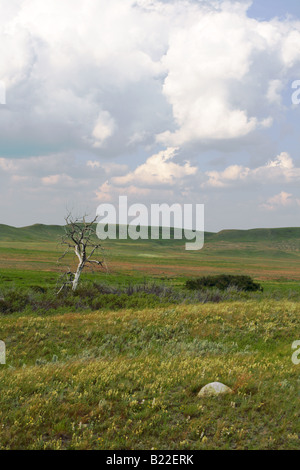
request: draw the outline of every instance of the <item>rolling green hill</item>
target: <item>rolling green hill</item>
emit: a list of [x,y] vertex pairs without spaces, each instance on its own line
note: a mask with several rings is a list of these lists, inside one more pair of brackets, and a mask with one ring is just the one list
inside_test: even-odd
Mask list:
[[[205,232],[205,240],[211,242],[258,242],[278,242],[290,240],[300,240],[300,227],[293,227],[291,228],[279,228],[261,229],[239,230],[223,230],[217,233],[209,232]],[[0,224],[0,241],[56,241],[64,232],[64,227],[59,225],[49,225],[37,224],[30,226],[18,228],[2,224]]]
[[0,241],[14,241],[18,242],[27,241],[54,241],[58,238],[63,234],[63,227],[56,225],[50,225],[36,224],[31,226],[19,228],[14,227],[6,225],[0,224]]
[[223,230],[218,233],[214,234],[210,239],[216,241],[241,242],[253,242],[272,241],[276,242],[290,240],[300,239],[300,227],[295,227],[291,228],[279,228],[261,229],[239,230]]

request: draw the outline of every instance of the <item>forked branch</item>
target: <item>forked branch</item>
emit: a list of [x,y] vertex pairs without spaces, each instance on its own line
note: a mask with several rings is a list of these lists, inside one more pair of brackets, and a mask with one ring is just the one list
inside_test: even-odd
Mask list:
[[[74,218],[70,212],[65,218],[66,223],[65,228],[65,232],[60,243],[66,248],[63,254],[58,261],[62,261],[72,250],[78,259],[77,269],[74,273],[70,269],[63,275],[67,278],[62,285],[58,293],[60,293],[65,287],[70,286],[74,292],[77,288],[82,272],[87,265],[94,264],[108,270],[104,258],[102,245],[96,239],[95,225],[97,221],[97,216],[90,222],[86,221],[87,215],[85,215],[81,218]],[[98,251],[102,251],[102,260],[92,258]]]

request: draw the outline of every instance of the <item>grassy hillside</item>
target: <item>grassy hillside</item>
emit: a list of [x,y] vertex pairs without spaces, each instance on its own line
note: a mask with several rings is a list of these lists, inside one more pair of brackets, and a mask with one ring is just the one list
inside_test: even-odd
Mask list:
[[24,242],[33,241],[52,241],[59,238],[63,233],[63,227],[56,225],[50,225],[36,224],[31,226],[19,228],[13,227],[6,225],[0,224],[0,241]]
[[300,240],[300,227],[295,227],[293,228],[279,228],[261,229],[239,230],[223,230],[209,237],[209,240],[214,241],[222,241],[249,242],[268,242],[277,242],[291,240]]
[[[300,227],[295,227],[293,228],[280,228],[262,229],[240,230],[223,230],[217,233],[209,232],[205,232],[205,237],[206,241],[215,242],[221,241],[232,242],[263,242],[269,241],[274,242],[290,240],[300,240]],[[0,241],[44,241],[58,239],[64,232],[63,226],[55,225],[49,225],[37,224],[30,226],[18,228],[2,224],[0,224]]]

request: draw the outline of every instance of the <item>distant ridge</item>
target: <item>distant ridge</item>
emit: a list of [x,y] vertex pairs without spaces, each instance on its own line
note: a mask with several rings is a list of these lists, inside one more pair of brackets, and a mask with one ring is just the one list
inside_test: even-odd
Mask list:
[[223,230],[215,234],[211,237],[216,241],[245,242],[268,241],[280,241],[294,239],[300,239],[300,227],[290,227],[288,228],[276,228],[260,229],[238,230]]
[[64,227],[57,225],[49,225],[37,224],[30,226],[18,228],[6,225],[0,224],[0,241],[28,241],[26,242],[35,241],[56,241],[64,232]]
[[[205,241],[218,242],[222,241],[227,242],[249,242],[268,241],[272,242],[279,241],[298,239],[300,240],[300,227],[292,227],[288,228],[277,228],[261,229],[239,230],[223,230],[217,233],[209,232],[205,232]],[[40,241],[57,241],[64,232],[64,226],[56,225],[49,225],[37,224],[30,226],[18,228],[2,224],[0,224],[0,241],[25,241],[29,242]]]

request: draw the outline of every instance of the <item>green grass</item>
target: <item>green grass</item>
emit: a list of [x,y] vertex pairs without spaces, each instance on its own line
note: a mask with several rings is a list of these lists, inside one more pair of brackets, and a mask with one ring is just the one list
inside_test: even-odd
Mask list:
[[63,235],[64,231],[62,226],[54,225],[53,226],[49,225],[36,224],[31,226],[18,228],[0,224],[0,241],[18,241],[22,242],[27,241],[43,241],[48,240],[52,241],[54,237],[58,237]]
[[[278,449],[299,449],[299,367],[291,363],[292,343],[299,338],[300,286],[300,229],[260,229],[248,231],[224,231],[217,234],[207,233],[204,249],[198,252],[185,252],[183,242],[153,241],[104,241],[110,273],[85,272],[82,279],[87,291],[94,282],[125,289],[130,285],[154,282],[181,293],[187,279],[225,273],[250,275],[263,286],[264,292],[245,294],[230,293],[229,299],[218,303],[180,303],[138,296],[138,303],[126,304],[129,297],[105,298],[105,307],[91,308],[90,302],[97,301],[93,291],[88,302],[81,293],[80,299],[68,299],[69,306],[63,304],[54,309],[43,307],[44,298],[37,288],[46,289],[46,295],[53,299],[58,277],[64,267],[56,264],[61,250],[57,243],[63,227],[38,225],[20,229],[0,225],[0,297],[19,292],[30,300],[12,314],[0,315],[0,339],[6,342],[8,363],[0,368],[0,449]],[[197,395],[200,388],[211,381],[221,381],[233,389],[233,395],[201,399]],[[32,305],[39,298],[42,306],[35,311]],[[71,256],[65,262],[72,264]]]
[[[270,241],[275,241],[300,240],[300,227],[293,227],[291,228],[278,228],[262,229],[240,230],[223,230],[217,233],[209,232],[205,232],[205,239],[211,241],[224,241],[228,242],[232,241],[243,242],[254,242],[272,240]],[[18,228],[2,224],[0,224],[0,241],[28,241],[32,240],[37,241],[53,240],[53,237],[60,237],[64,232],[63,226],[57,225],[50,225],[36,224],[31,226]],[[160,239],[159,242],[164,244],[168,244],[168,241]]]
[[216,234],[213,234],[212,238],[215,240],[245,242],[272,241],[284,241],[296,239],[296,241],[300,239],[300,227],[294,227],[292,228],[279,228],[261,229],[239,230],[223,230]]
[[[299,389],[299,367],[291,363],[291,344],[298,336],[299,304],[292,302],[265,301],[261,303],[250,301],[229,303],[157,308],[131,311],[57,314],[45,317],[36,315],[6,317],[1,319],[1,336],[7,344],[7,365],[0,368],[0,448],[5,449],[270,449],[299,449],[299,420],[297,404]],[[204,384],[217,380],[223,382],[234,390],[233,395],[204,399],[196,396]]]
[[[142,272],[128,273],[122,271],[117,273],[89,272],[85,272],[82,276],[82,280],[83,284],[102,283],[112,286],[126,287],[130,285],[147,284],[154,282],[159,285],[176,288],[181,290],[184,288],[187,278],[178,276],[163,276],[159,275],[155,276]],[[39,287],[45,288],[53,292],[57,292],[57,284],[59,286],[60,272],[10,269],[0,269],[0,294],[9,289],[29,289]],[[258,299],[266,299],[270,298],[300,300],[300,282],[284,279],[259,281],[264,290],[262,294],[258,293],[253,296]]]

